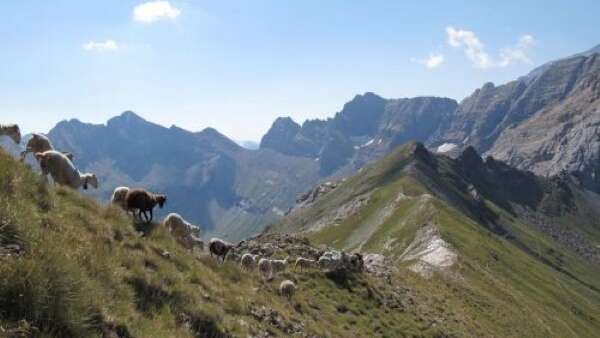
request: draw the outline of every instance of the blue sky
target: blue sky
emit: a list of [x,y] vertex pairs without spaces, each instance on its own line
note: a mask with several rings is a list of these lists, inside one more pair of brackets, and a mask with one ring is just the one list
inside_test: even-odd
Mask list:
[[550,60],[580,52],[600,43],[597,24],[600,2],[592,1],[354,1],[305,0],[301,1],[221,1],[179,0],[151,2],[139,0],[68,1],[64,0],[40,1],[2,0],[0,6],[0,123],[19,123],[26,132],[45,132],[62,119],[76,118],[88,122],[102,123],[125,110],[133,110],[149,120],[168,126],[174,124],[193,131],[212,126],[232,138],[258,140],[277,116],[291,116],[296,120],[331,116],[356,94],[371,91],[390,98],[424,95],[446,96],[461,100],[485,82],[503,83],[525,74],[535,66]]

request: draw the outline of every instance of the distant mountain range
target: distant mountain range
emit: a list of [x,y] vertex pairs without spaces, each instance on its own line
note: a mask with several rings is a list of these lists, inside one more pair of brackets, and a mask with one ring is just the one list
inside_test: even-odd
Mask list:
[[287,156],[267,149],[254,151],[244,149],[215,130],[209,128],[195,134],[177,127],[166,128],[146,121],[132,112],[127,112],[108,121],[106,125],[85,124],[77,120],[63,121],[50,131],[49,136],[57,148],[72,151],[75,155],[75,162],[80,168],[97,173],[101,182],[101,187],[94,195],[107,202],[116,186],[143,187],[167,194],[168,200],[165,210],[177,212],[194,223],[202,225],[206,230],[223,236],[229,234],[241,237],[257,231],[263,224],[276,219],[294,202],[296,195],[318,181],[318,165],[311,159]]
[[177,211],[209,232],[232,238],[240,238],[259,232],[267,224],[275,221],[293,205],[298,196],[320,182],[353,174],[367,163],[384,156],[400,145],[411,140],[422,142],[427,148],[456,156],[471,145],[478,152],[543,176],[557,175],[563,171],[572,173],[588,188],[599,192],[600,148],[600,110],[600,56],[597,49],[543,65],[526,76],[500,86],[488,83],[459,103],[449,98],[427,97],[386,99],[370,92],[356,96],[331,118],[324,120],[309,120],[300,125],[288,117],[277,119],[262,139],[258,150],[245,149],[213,129],[193,133],[177,127],[166,128],[146,121],[132,112],[126,112],[102,125],[88,124],[75,120],[61,122],[48,134],[57,148],[74,152],[78,166],[99,173],[102,185],[97,197],[107,200],[113,188],[119,185],[142,186],[169,194],[168,210]]

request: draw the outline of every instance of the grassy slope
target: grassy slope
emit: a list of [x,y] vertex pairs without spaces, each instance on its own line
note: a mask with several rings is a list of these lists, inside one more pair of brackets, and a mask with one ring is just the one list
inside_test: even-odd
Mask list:
[[[0,255],[0,337],[20,329],[36,337],[101,337],[102,328],[112,327],[117,333],[127,331],[135,337],[218,337],[225,331],[238,338],[265,331],[280,337],[291,336],[279,325],[259,320],[250,313],[264,306],[277,312],[285,326],[302,325],[305,334],[321,337],[367,337],[438,336],[443,332],[462,334],[471,330],[472,326],[450,310],[443,297],[389,284],[384,280],[365,275],[339,279],[315,271],[301,274],[288,272],[271,283],[262,283],[255,273],[243,273],[232,262],[221,266],[208,256],[197,257],[179,247],[162,227],[157,227],[142,238],[134,229],[129,219],[119,209],[102,206],[70,189],[45,187],[35,174],[0,151],[0,248],[16,242],[26,250],[20,255]],[[285,301],[277,293],[278,283],[284,278],[295,279],[300,289],[292,302]],[[163,258],[162,250],[171,252],[170,258]]]
[[[274,226],[271,231],[290,231],[310,229],[310,224],[337,207],[370,190],[370,201],[357,213],[314,232],[306,233],[312,240],[346,249],[357,249],[356,236],[360,237],[363,251],[381,253],[396,259],[414,238],[416,230],[427,224],[435,224],[442,236],[459,254],[459,261],[454,271],[459,274],[438,275],[427,281],[407,270],[408,263],[397,261],[400,268],[397,278],[416,290],[445,299],[450,310],[460,315],[468,330],[460,333],[467,335],[483,336],[572,337],[593,337],[600,329],[600,269],[585,262],[549,238],[490,201],[485,204],[498,215],[500,221],[515,238],[510,240],[495,234],[440,198],[439,189],[443,187],[445,196],[466,197],[451,181],[451,164],[449,159],[443,158],[438,162],[438,173],[424,177],[407,170],[414,144],[399,150],[346,181],[332,192],[324,196],[312,207],[293,215],[281,224]],[[377,223],[376,231],[372,231],[375,215],[393,204],[393,212]],[[394,203],[399,194],[409,196]],[[437,181],[432,184],[423,180]]]

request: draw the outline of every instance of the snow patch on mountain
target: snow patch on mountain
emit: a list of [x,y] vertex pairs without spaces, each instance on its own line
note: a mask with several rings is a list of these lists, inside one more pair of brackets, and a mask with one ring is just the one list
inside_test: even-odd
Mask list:
[[444,143],[438,147],[436,151],[439,153],[445,153],[451,151],[457,147],[457,145],[452,143]]

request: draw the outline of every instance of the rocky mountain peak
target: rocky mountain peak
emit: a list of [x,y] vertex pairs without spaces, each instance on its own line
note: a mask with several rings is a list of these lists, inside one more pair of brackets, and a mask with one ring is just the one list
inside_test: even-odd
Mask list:
[[354,136],[369,135],[376,131],[379,120],[385,111],[386,100],[381,97],[369,92],[362,95],[357,95],[352,100],[345,104],[341,112],[337,113],[334,119],[334,126],[338,129],[349,135]]
[[294,147],[294,139],[302,127],[290,117],[280,117],[275,120],[267,133],[262,138],[260,144],[260,149],[271,149],[286,154],[296,154],[299,152]]
[[137,114],[132,111],[124,111],[121,115],[113,117],[107,121],[107,126],[112,127],[120,127],[140,125],[147,124],[151,124],[149,122]]

